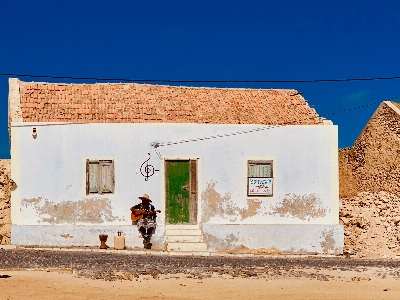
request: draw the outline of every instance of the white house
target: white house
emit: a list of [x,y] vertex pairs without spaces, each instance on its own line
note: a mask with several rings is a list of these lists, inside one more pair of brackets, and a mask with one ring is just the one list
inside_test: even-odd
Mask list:
[[[127,247],[143,247],[137,228],[131,225],[129,208],[139,202],[138,196],[149,194],[155,207],[163,212],[157,218],[158,228],[152,240],[153,248],[171,251],[192,251],[202,253],[234,250],[238,248],[259,249],[273,249],[290,252],[341,253],[343,248],[343,230],[339,223],[338,170],[338,128],[329,121],[319,117],[296,90],[179,87],[138,84],[65,84],[25,82],[13,78],[9,80],[9,122],[11,141],[12,178],[18,186],[12,193],[12,226],[11,243],[20,245],[99,246],[99,234],[116,235],[117,231],[124,232]],[[112,248],[112,238],[108,242]]]

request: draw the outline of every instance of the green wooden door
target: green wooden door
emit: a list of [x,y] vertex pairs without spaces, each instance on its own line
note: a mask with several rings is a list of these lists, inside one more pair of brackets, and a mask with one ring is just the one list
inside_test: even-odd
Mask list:
[[196,161],[173,160],[165,162],[166,189],[166,220],[168,224],[193,224],[197,223],[197,200],[197,190]]

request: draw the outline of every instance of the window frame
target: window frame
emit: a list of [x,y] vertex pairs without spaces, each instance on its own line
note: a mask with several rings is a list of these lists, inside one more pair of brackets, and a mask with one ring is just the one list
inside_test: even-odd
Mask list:
[[[274,165],[274,160],[272,159],[249,159],[247,160],[246,161],[246,193],[247,197],[273,197],[274,195]],[[267,194],[263,193],[250,193],[250,180],[253,179],[258,179],[264,179],[270,182],[271,190],[271,192]],[[270,166],[271,172],[270,177],[254,176],[250,176],[250,165],[253,164],[270,164],[271,168]]]
[[[86,196],[90,196],[95,195],[93,196],[106,195],[115,195],[115,159],[105,158],[100,159],[94,158],[87,158],[85,161],[85,192]],[[96,163],[99,165],[96,176],[97,188],[98,186],[97,192],[90,192],[90,163]],[[109,174],[111,182],[110,181],[109,191],[103,191],[103,184],[102,179],[104,174],[105,167],[106,165],[110,167]]]

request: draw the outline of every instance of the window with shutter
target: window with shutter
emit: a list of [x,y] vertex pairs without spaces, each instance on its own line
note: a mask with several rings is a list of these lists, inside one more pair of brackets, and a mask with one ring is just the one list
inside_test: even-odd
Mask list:
[[114,175],[114,160],[89,160],[89,158],[86,162],[86,194],[101,194],[114,193],[115,180]]
[[247,183],[248,188],[247,195],[250,196],[273,196],[273,161],[251,161],[249,160],[247,164],[248,165],[247,178],[248,182]]

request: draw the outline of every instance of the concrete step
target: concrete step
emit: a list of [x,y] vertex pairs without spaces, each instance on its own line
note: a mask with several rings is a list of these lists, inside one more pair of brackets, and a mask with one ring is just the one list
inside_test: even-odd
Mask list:
[[199,225],[198,224],[194,225],[184,224],[173,224],[175,225],[170,224],[166,224],[165,227],[165,229],[195,229],[199,229]]
[[0,249],[16,249],[16,245],[0,245]]
[[174,242],[171,242],[167,243],[167,251],[172,252],[170,251],[174,252],[183,251],[183,252],[188,251],[186,252],[193,251],[207,251],[207,245],[204,243],[186,243]]
[[181,251],[177,252],[173,251],[171,251],[170,250],[169,255],[174,256],[210,256],[210,252],[204,251]]
[[166,229],[166,236],[179,236],[177,235],[184,236],[201,236],[202,234],[201,230],[199,229]]
[[203,242],[203,236],[201,235],[187,235],[189,236],[183,235],[166,235],[166,242],[179,242],[183,243],[188,242],[194,243],[192,242]]

